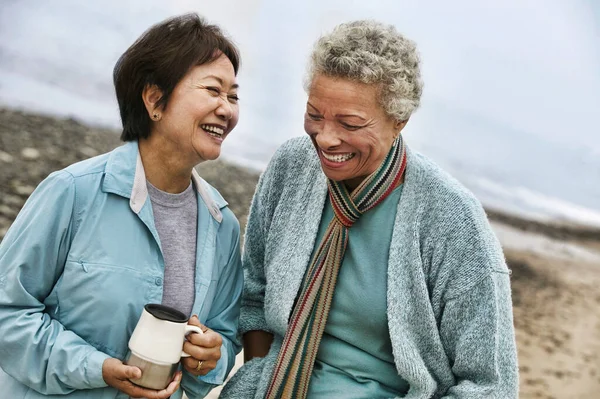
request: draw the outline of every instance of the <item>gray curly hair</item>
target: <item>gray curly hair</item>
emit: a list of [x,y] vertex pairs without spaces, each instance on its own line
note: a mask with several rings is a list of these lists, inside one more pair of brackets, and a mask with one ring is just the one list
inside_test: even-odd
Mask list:
[[419,65],[420,61],[415,43],[402,35],[391,25],[387,25],[371,20],[360,20],[337,25],[332,32],[321,37],[315,44],[309,63],[307,77],[305,81],[305,89],[308,93],[314,77],[320,74],[327,76],[342,78],[369,84],[376,84],[380,85],[378,100],[386,113],[399,121],[405,121],[418,108],[423,87]]

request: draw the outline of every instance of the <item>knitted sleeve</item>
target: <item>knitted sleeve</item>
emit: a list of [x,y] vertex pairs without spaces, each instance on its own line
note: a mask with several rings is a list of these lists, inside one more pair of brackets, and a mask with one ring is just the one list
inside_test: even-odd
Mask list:
[[445,304],[440,330],[443,343],[452,365],[452,371],[456,379],[456,384],[449,389],[444,398],[462,399],[479,397],[510,399],[518,397],[518,382],[517,359],[513,325],[509,281],[508,273],[493,272],[462,296],[452,299]]
[[273,186],[277,186],[277,181],[282,178],[282,174],[285,170],[285,162],[290,144],[285,143],[274,155],[260,178],[251,204],[245,233],[244,250],[242,256],[242,263],[244,271],[244,287],[242,297],[241,312],[239,326],[239,335],[254,330],[261,330],[271,332],[266,322],[264,312],[264,302],[266,282],[264,267],[265,259],[265,254],[268,238],[270,224],[278,199],[278,194],[271,191]]
[[433,301],[440,310],[439,319],[440,336],[450,363],[456,382],[446,393],[445,399],[490,398],[512,399],[518,397],[518,379],[517,356],[514,332],[509,274],[500,245],[493,232],[479,203],[466,201],[448,213],[444,223],[440,223],[440,233],[432,259],[432,266],[436,281],[432,294]]

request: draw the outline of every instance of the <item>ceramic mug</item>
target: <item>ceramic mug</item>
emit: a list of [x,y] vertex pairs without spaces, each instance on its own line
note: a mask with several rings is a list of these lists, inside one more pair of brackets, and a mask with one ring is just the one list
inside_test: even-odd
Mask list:
[[188,317],[181,312],[168,306],[157,304],[146,304],[128,344],[130,351],[125,363],[129,365],[138,367],[142,372],[142,378],[129,380],[133,383],[146,388],[158,390],[165,389],[172,380],[174,374],[178,367],[181,357],[190,357],[182,350],[186,335],[193,333],[203,334],[200,327],[188,325]]

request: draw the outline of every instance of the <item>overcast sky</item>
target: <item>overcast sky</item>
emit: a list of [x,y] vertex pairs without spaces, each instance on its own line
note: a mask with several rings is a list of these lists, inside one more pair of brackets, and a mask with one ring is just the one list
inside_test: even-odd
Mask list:
[[598,123],[600,106],[600,2],[595,0],[455,0],[451,1],[351,0],[217,0],[209,1],[175,0],[107,0],[96,2],[73,0],[0,0],[0,103],[79,118],[91,122],[119,126],[118,112],[111,80],[114,62],[145,29],[169,16],[194,10],[222,26],[242,49],[242,67],[239,77],[241,117],[233,137],[225,142],[223,156],[262,168],[274,150],[287,138],[303,134],[302,121],[306,98],[302,85],[307,57],[316,38],[339,23],[353,19],[372,18],[395,25],[398,30],[415,41],[421,54],[425,87],[420,110],[413,116],[404,132],[410,143],[456,173],[477,171],[514,194],[517,187],[600,210],[600,144]]

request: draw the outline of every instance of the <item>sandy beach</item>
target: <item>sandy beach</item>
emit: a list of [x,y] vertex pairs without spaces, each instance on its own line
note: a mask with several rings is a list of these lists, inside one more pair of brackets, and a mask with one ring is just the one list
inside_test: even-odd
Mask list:
[[[527,220],[488,209],[488,215],[505,251],[506,258],[512,273],[513,306],[520,366],[520,398],[545,398],[594,399],[600,397],[600,260],[600,230],[575,225],[557,225]],[[77,161],[106,152],[119,145],[117,132],[83,125],[75,120],[54,118],[4,109],[0,109],[0,240],[37,184],[51,172]],[[243,226],[246,221],[248,208],[258,176],[258,172],[218,161],[200,165],[198,169],[201,175],[221,192]],[[217,397],[217,390],[209,397]]]

